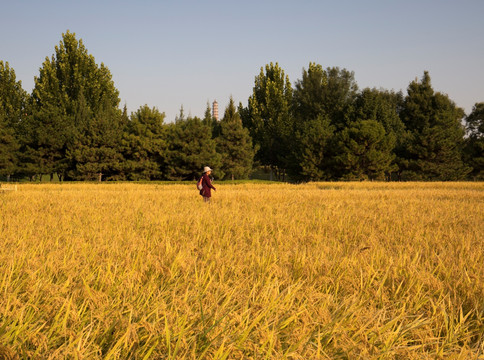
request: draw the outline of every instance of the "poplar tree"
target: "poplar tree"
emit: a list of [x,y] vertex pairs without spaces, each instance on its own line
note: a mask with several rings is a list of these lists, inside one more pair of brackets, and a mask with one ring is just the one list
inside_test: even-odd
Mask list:
[[280,67],[277,63],[271,63],[260,69],[260,74],[256,77],[252,95],[248,98],[248,106],[245,108],[240,108],[239,112],[244,126],[249,129],[250,134],[256,145],[260,148],[255,157],[264,165],[271,167],[271,174],[274,169],[284,171],[287,165],[287,157],[293,130],[291,113],[292,97],[293,92],[289,78]]
[[319,116],[328,114],[326,107],[326,88],[328,84],[328,75],[321,65],[314,63],[310,63],[307,70],[303,68],[302,75],[302,79],[296,81],[293,96],[293,112],[298,122],[302,122],[315,119]]
[[296,81],[293,95],[292,112],[294,119],[293,129],[294,137],[291,149],[288,171],[291,177],[296,180],[309,180],[316,181],[324,179],[329,176],[327,169],[328,159],[328,145],[334,131],[334,126],[332,126],[325,108],[325,88],[328,82],[327,73],[320,64],[310,63],[307,70],[303,68],[302,79]]
[[351,114],[357,94],[358,87],[354,79],[354,73],[337,67],[329,67],[325,69],[319,64],[309,63],[308,69],[303,69],[302,79],[296,80],[292,107],[294,140],[291,148],[291,157],[289,170],[292,178],[298,180],[327,180],[340,176],[336,172],[335,158],[338,154],[336,148],[336,135],[348,126],[351,121]]
[[217,139],[217,151],[222,157],[222,170],[225,174],[225,178],[230,179],[247,179],[252,171],[254,158],[256,151],[253,146],[252,141],[248,129],[244,128],[240,117],[236,108],[232,97],[230,97],[229,103],[225,110],[224,115],[220,122],[220,134]]
[[347,70],[336,67],[329,67],[325,70],[320,64],[310,63],[307,70],[303,68],[302,79],[298,80],[295,85],[293,105],[294,115],[299,121],[309,120],[313,120],[322,115],[328,118],[331,122],[338,130],[344,127],[349,120],[347,116],[350,112],[357,95],[358,87],[354,78],[354,73]]
[[322,103],[323,111],[328,117],[333,125],[339,130],[347,126],[350,120],[348,116],[352,111],[356,97],[358,93],[358,86],[355,80],[353,72],[337,67],[328,67],[326,70],[326,82],[322,88]]

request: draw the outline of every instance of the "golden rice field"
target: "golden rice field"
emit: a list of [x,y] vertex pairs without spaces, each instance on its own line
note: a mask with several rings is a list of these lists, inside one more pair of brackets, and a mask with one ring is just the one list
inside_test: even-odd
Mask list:
[[20,184],[17,191],[0,192],[0,358],[23,359],[484,359],[484,183],[376,183],[244,184],[219,184],[210,205],[204,204],[193,184]]

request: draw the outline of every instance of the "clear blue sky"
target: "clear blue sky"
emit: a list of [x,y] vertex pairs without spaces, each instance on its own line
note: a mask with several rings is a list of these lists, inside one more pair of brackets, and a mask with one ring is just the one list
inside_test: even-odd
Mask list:
[[309,62],[316,62],[324,67],[337,66],[353,71],[360,88],[373,87],[405,91],[409,83],[429,69],[434,89],[445,93],[469,114],[475,102],[484,101],[484,0],[343,0],[325,1],[247,0],[243,1],[219,0],[112,1],[108,0],[67,1],[5,0],[0,8],[0,60],[8,61],[25,89],[30,92],[45,56],[51,56],[67,28],[81,39],[98,64],[102,62],[109,68],[121,98],[121,107],[126,103],[130,112],[145,104],[156,107],[167,115],[166,121],[172,121],[183,104],[186,114],[202,117],[207,103],[218,100],[222,113],[231,94],[237,104],[240,100],[245,105],[261,67],[270,62],[278,62],[293,83],[301,77],[302,69],[308,67]]

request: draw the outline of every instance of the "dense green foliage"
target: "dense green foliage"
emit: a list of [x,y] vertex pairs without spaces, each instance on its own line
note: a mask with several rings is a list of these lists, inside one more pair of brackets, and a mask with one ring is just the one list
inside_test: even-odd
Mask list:
[[62,41],[55,48],[55,54],[46,58],[40,70],[39,76],[35,78],[35,85],[30,99],[31,105],[31,114],[25,122],[28,130],[24,141],[31,154],[30,161],[25,161],[22,165],[30,165],[26,171],[35,174],[58,174],[60,178],[73,179],[93,179],[100,174],[105,174],[106,178],[116,178],[122,160],[117,148],[119,143],[121,131],[121,112],[118,108],[120,100],[109,71],[103,64],[97,66],[93,56],[89,55],[81,40],[78,41],[73,33],[68,32],[63,35]]
[[19,139],[21,136],[21,125],[25,118],[28,94],[22,88],[21,83],[17,81],[14,70],[9,66],[8,62],[0,61],[0,176],[8,177],[17,171],[18,159],[19,153],[18,151],[20,146]]
[[98,65],[76,34],[66,31],[52,56],[46,58],[41,67],[31,94],[25,92],[8,63],[0,62],[0,175],[1,179],[18,178],[40,178],[44,175],[56,176],[61,180],[192,180],[198,178],[204,166],[211,166],[217,179],[245,179],[250,177],[255,168],[263,167],[282,180],[289,178],[294,181],[343,180],[453,180],[484,178],[484,103],[478,103],[468,116],[445,94],[434,91],[428,72],[409,84],[406,94],[379,89],[358,89],[353,72],[335,67],[324,69],[320,64],[310,63],[293,86],[278,63],[267,64],[255,78],[253,92],[245,106],[241,103],[236,108],[232,96],[220,122],[212,117],[210,105],[206,108],[203,119],[185,115],[182,108],[174,122],[165,123],[165,114],[145,104],[130,115],[119,108],[120,99],[109,69],[103,64]]
[[260,149],[257,153],[256,158],[262,164],[271,167],[271,173],[274,168],[283,168],[287,165],[288,149],[290,147],[292,131],[291,105],[293,93],[291,85],[288,78],[278,64],[270,63],[260,70],[260,74],[255,79],[255,84],[253,90],[253,95],[249,96],[248,105],[246,108],[239,106],[239,110],[242,120],[244,126],[248,128],[253,139]]
[[253,146],[252,141],[248,129],[243,127],[241,119],[236,109],[232,96],[225,111],[224,116],[220,122],[220,134],[217,138],[217,152],[221,154],[222,158],[222,164],[221,168],[227,179],[247,179],[252,171],[253,165],[253,161],[256,151]]
[[401,170],[404,178],[419,180],[459,180],[464,178],[470,170],[464,164],[462,160],[462,150],[464,143],[464,128],[461,122],[465,114],[462,109],[458,108],[445,94],[435,93],[430,83],[430,76],[426,71],[420,81],[413,81],[408,88],[408,94],[404,102],[401,117],[408,132],[408,136],[404,145],[405,149],[403,157],[405,161]]
[[174,123],[168,124],[167,131],[168,149],[165,160],[165,178],[172,180],[193,180],[200,176],[201,170],[206,164],[215,169],[215,173],[217,177],[223,177],[223,173],[221,169],[221,156],[216,151],[216,142],[212,137],[211,127],[198,118],[184,118],[182,113]]
[[126,130],[123,135],[123,150],[126,161],[126,169],[129,180],[148,180],[163,179],[163,173],[162,168],[165,158],[167,149],[166,134],[164,123],[165,114],[160,112],[155,108],[149,108],[146,104],[130,116],[130,121],[126,121]]
[[464,157],[466,162],[472,169],[471,175],[473,179],[484,180],[484,102],[476,103],[471,113],[466,119],[468,136],[466,140]]

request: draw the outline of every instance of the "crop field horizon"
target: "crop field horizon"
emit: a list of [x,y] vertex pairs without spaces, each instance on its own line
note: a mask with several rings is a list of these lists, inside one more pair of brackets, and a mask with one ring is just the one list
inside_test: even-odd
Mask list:
[[204,204],[193,184],[82,183],[18,184],[18,191],[0,192],[0,359],[403,359],[484,359],[484,182],[420,183],[319,183],[303,184],[219,183],[210,204]]

